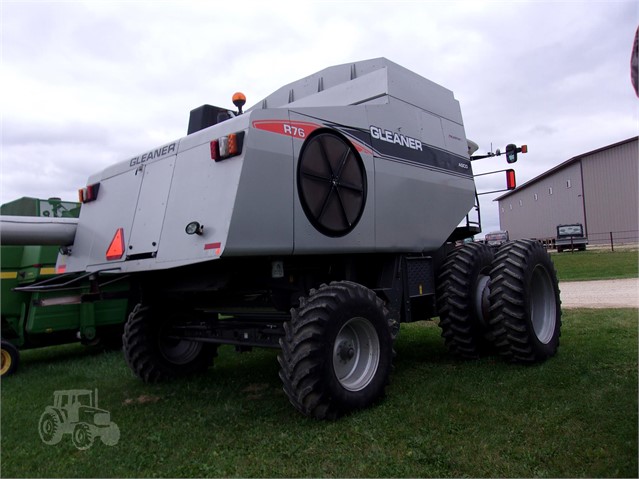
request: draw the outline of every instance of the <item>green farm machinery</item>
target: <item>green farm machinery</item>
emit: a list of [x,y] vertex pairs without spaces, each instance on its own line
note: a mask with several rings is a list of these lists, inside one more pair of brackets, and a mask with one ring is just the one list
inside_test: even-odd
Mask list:
[[[1,266],[1,304],[2,337],[0,373],[3,377],[17,371],[20,350],[77,342],[89,345],[117,346],[121,341],[122,330],[128,308],[128,282],[124,280],[98,285],[90,275],[72,274],[65,275],[56,270],[56,261],[59,251],[59,246],[45,244],[29,245],[3,245],[0,250]],[[77,220],[81,204],[53,198],[46,200],[25,197],[5,204],[0,207],[2,215],[7,217],[20,216],[46,220],[68,218],[70,222]],[[44,282],[60,282],[61,286],[57,291],[43,291],[32,285]]]

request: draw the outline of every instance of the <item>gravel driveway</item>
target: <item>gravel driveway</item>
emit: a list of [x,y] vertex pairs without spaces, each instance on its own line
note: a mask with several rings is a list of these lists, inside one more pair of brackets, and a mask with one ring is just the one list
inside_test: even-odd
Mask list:
[[573,308],[639,308],[639,278],[631,278],[629,279],[601,280],[589,281],[561,282],[559,286],[561,293],[562,308],[566,309]]

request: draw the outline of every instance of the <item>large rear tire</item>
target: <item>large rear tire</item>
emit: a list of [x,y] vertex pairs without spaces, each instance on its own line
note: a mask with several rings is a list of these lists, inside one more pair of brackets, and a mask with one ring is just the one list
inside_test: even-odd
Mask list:
[[492,347],[487,320],[489,284],[493,258],[493,251],[490,246],[478,243],[468,243],[450,253],[438,276],[437,297],[437,306],[440,319],[439,323],[446,346],[453,353],[465,359],[475,359],[490,351]]
[[299,309],[292,309],[291,321],[285,324],[285,337],[279,340],[282,350],[277,359],[281,367],[279,374],[286,394],[295,408],[305,415],[320,419],[333,419],[354,410],[368,407],[383,397],[392,367],[392,337],[386,310],[382,301],[374,292],[358,284],[343,281],[321,286],[318,290],[311,290],[308,298],[301,298]]
[[169,307],[158,305],[145,305],[140,303],[134,309],[128,319],[124,329],[123,344],[125,360],[134,373],[145,382],[154,382],[173,379],[195,373],[205,371],[212,363],[214,358],[217,354],[217,346],[199,342],[176,338],[179,333],[179,327],[194,321],[192,314],[179,312]]
[[493,332],[496,347],[500,355],[511,361],[529,363],[543,361],[556,354],[559,344],[561,321],[561,312],[558,282],[554,266],[547,252],[541,243],[533,240],[516,240],[501,247],[494,261],[494,267],[491,272],[490,313],[489,322]]

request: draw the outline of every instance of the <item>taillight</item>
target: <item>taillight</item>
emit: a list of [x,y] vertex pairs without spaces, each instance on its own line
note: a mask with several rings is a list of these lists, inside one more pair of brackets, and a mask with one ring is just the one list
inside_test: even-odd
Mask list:
[[210,142],[211,159],[217,162],[229,158],[240,155],[242,152],[244,133],[243,131],[224,136]]
[[506,176],[507,190],[512,190],[516,188],[515,170],[511,169],[507,169],[506,172]]
[[106,255],[106,259],[109,261],[121,259],[124,254],[125,249],[124,238],[124,233],[123,228],[119,228],[116,232],[107,250]]
[[78,192],[78,195],[80,203],[87,203],[96,200],[99,192],[100,183],[96,183],[80,189]]

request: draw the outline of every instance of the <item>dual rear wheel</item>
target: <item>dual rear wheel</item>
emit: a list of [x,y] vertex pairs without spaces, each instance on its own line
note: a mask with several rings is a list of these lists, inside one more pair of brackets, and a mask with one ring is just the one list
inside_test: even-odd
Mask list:
[[559,343],[561,323],[561,313],[558,283],[554,267],[547,252],[540,243],[532,240],[517,240],[503,245],[495,255],[487,245],[471,243],[454,250],[448,257],[442,268],[438,280],[438,309],[442,334],[449,350],[464,358],[475,358],[490,352],[496,352],[509,361],[529,363],[542,361],[556,354]]

